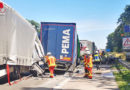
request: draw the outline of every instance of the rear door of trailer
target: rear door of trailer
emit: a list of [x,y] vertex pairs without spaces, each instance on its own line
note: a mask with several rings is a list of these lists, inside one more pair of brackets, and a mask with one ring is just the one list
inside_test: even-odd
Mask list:
[[74,57],[73,59],[75,52],[74,54],[75,49],[74,51],[75,47],[75,23],[56,23],[46,22],[42,22],[41,25],[42,29],[41,30],[41,36],[40,34],[42,44],[44,48],[45,53],[50,52],[55,56],[58,62],[66,62],[73,63]]

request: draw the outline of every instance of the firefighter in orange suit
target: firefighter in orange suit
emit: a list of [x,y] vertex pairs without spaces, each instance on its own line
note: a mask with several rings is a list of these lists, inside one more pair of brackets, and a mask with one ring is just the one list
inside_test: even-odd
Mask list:
[[85,72],[85,77],[89,77],[87,78],[92,79],[92,70],[93,64],[92,59],[93,61],[92,53],[91,55],[89,50],[87,51],[86,52],[84,56],[84,60]]
[[56,58],[50,54],[52,53],[50,52],[48,52],[46,58],[46,62],[48,63],[50,74],[50,78],[53,78],[54,76],[54,69],[56,66]]

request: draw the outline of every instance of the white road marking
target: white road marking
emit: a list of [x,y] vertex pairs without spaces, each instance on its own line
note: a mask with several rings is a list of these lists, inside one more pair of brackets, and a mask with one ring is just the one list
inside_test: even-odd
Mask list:
[[54,87],[53,90],[58,89],[59,89],[67,83],[71,78],[66,78],[66,79]]
[[47,80],[47,82],[45,82],[39,85],[37,85],[37,87],[41,87],[48,86],[54,81],[50,80]]
[[76,73],[72,75],[72,77],[68,77],[69,72],[68,74],[67,72],[64,76],[65,77],[64,80],[65,81],[63,81],[54,87],[53,90],[57,89],[61,89],[65,84],[71,80],[74,75],[75,77]]

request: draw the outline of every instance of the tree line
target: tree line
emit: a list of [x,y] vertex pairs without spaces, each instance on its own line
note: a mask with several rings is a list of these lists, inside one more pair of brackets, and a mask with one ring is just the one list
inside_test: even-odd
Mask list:
[[126,6],[123,13],[122,13],[118,19],[117,23],[118,25],[114,32],[110,33],[107,38],[107,44],[106,48],[112,50],[110,51],[121,52],[122,50],[122,37],[125,36],[130,36],[130,33],[127,32],[126,34],[124,31],[124,26],[126,25],[130,25],[130,5],[126,5]]

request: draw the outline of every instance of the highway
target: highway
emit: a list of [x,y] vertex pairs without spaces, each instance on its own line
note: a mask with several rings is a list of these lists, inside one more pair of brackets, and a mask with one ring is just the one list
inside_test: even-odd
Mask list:
[[0,87],[1,90],[87,90],[91,88],[91,90],[118,90],[118,87],[115,81],[115,79],[111,70],[110,66],[106,65],[101,65],[102,68],[100,70],[96,70],[95,66],[93,69],[93,79],[84,78],[84,67],[81,65],[75,69],[75,70],[72,76],[70,76],[70,74],[66,72],[66,73],[64,72],[56,71],[56,76],[53,78],[49,78],[49,74],[47,71],[46,73],[42,78],[38,77],[31,77],[26,80],[23,80],[11,86],[8,85],[8,83],[1,84]]

